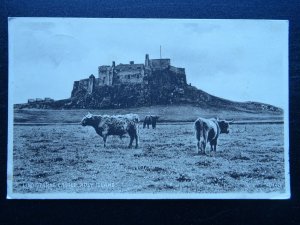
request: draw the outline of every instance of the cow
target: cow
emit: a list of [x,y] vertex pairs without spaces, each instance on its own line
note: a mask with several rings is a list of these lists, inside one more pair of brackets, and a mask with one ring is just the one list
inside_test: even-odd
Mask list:
[[127,132],[130,137],[130,142],[128,147],[131,148],[134,138],[136,142],[135,148],[139,147],[138,146],[138,127],[139,119],[138,115],[134,114],[118,115],[111,116],[107,115],[94,115],[90,113],[88,113],[81,121],[81,125],[84,126],[91,126],[95,129],[96,133],[102,137],[104,142],[104,147],[106,147],[106,141],[108,136],[115,135],[119,136],[121,139]]
[[209,142],[211,147],[211,151],[217,152],[216,151],[217,139],[221,133],[224,133],[228,134],[229,132],[229,121],[216,119],[215,118],[207,119],[203,118],[199,118],[194,122],[194,127],[196,135],[197,143],[197,152],[199,155],[199,150],[205,154],[206,153],[205,151],[207,143]]
[[153,129],[156,128],[156,124],[159,117],[160,116],[148,115],[147,115],[144,120],[143,125],[143,129],[144,127],[145,129],[146,125],[149,130],[149,125],[151,124]]

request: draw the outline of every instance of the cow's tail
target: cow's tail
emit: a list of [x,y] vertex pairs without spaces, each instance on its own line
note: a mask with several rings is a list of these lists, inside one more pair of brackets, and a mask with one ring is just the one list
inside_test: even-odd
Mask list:
[[200,138],[203,137],[203,126],[202,121],[198,120],[195,122],[195,128],[196,138],[199,142],[200,140]]
[[197,120],[195,123],[195,127],[197,143],[197,149],[198,153],[200,149],[201,153],[203,150],[205,153],[205,148],[206,144],[205,143],[205,139],[204,135],[205,135],[204,129],[204,125],[202,120]]

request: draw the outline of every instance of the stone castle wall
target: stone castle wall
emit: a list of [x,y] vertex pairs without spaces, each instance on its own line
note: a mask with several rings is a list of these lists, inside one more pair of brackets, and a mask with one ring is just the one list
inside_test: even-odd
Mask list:
[[150,62],[150,66],[153,70],[157,70],[166,69],[169,67],[170,67],[170,59],[151,59]]
[[170,71],[171,71],[178,74],[184,74],[185,76],[185,69],[183,68],[179,68],[172,66],[170,66]]
[[98,85],[112,85],[113,79],[113,68],[110,66],[99,66],[98,69]]
[[144,76],[145,72],[144,68],[144,64],[134,64],[134,62],[129,63],[131,64],[121,64],[117,65],[114,69],[114,77],[113,84],[118,84],[137,83],[142,83],[143,81]]
[[118,73],[116,73],[115,80],[114,79],[114,84],[119,84],[136,83],[141,83],[143,82],[144,74],[144,70],[142,69],[138,70],[130,70],[122,71]]
[[99,87],[127,84],[138,84],[149,85],[149,80],[151,84],[155,83],[175,85],[186,85],[186,77],[184,68],[178,68],[170,65],[170,59],[149,59],[148,53],[145,58],[145,64],[136,64],[132,61],[128,64],[122,64],[116,65],[113,61],[111,66],[104,65],[98,67],[98,78],[95,78],[92,74],[88,79],[84,79],[79,81],[75,81],[73,86],[72,97],[76,97],[76,95],[81,95],[85,92],[87,94],[91,94]]

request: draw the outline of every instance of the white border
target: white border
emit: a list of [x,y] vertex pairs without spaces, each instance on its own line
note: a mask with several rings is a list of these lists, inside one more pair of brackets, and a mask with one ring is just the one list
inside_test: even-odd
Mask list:
[[289,154],[290,150],[289,141],[289,21],[287,20],[286,19],[288,32],[287,31],[286,44],[287,48],[285,53],[284,56],[285,61],[284,62],[284,76],[286,77],[285,82],[283,85],[283,87],[288,90],[284,90],[285,96],[286,94],[285,98],[287,99],[284,110],[284,152],[285,172],[285,190],[288,197],[289,198],[291,197],[290,182],[290,163]]
[[11,28],[9,25],[9,22],[11,18],[8,18],[8,51],[9,49],[8,56],[8,87],[8,130],[7,151],[8,149],[7,156],[7,198],[9,199],[15,195],[15,193],[13,193],[13,144],[13,130],[14,126],[13,123],[14,119],[13,98],[13,94],[12,87],[14,83],[13,76],[10,76],[10,72],[13,65],[12,54],[10,53],[14,50],[14,45],[10,42]]
[[[14,193],[12,188],[13,184],[13,129],[14,127],[13,122],[14,118],[13,100],[13,94],[12,87],[14,83],[14,77],[9,75],[8,77],[8,142],[7,149],[8,147],[7,170],[7,199],[287,199],[291,198],[290,187],[289,150],[289,115],[288,98],[289,100],[288,81],[289,69],[288,65],[289,59],[288,49],[289,42],[287,44],[287,49],[285,53],[284,72],[285,70],[286,81],[283,85],[285,89],[284,92],[286,95],[286,105],[284,109],[284,140],[285,182],[285,192],[257,193],[200,193],[202,194],[194,193],[189,194],[177,193],[143,193],[139,194],[121,193],[54,193],[30,194]],[[9,65],[9,74],[13,66],[12,53],[14,46],[10,41],[11,29],[9,22],[12,18],[8,18],[8,33]],[[189,21],[187,20],[195,21],[199,20],[203,21],[208,19],[153,19],[137,18],[135,19],[131,18],[130,20],[182,20]],[[101,18],[101,20],[120,20],[124,21],[129,19],[109,18]],[[68,19],[97,19],[95,18],[65,18]],[[275,20],[278,21],[282,21],[287,23],[289,29],[289,20]],[[42,19],[47,17],[35,17],[34,19]],[[219,18],[213,21],[221,20]],[[285,40],[288,42],[288,36]],[[56,20],[60,18],[52,18]],[[290,35],[288,31],[286,35]],[[26,17],[16,17],[19,18],[24,18]],[[28,19],[33,19],[33,18],[25,18]]]
[[291,196],[287,193],[271,192],[273,193],[212,193],[194,194],[171,193],[173,194],[167,193],[142,193],[138,194],[118,193],[58,193],[36,194],[26,194],[14,193],[8,196],[9,199],[70,199],[274,199],[272,200],[281,199],[287,199]]

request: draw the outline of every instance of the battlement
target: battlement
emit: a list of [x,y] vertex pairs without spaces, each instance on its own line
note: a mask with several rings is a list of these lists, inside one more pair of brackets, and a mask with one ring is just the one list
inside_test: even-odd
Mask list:
[[114,69],[116,72],[125,71],[139,70],[144,69],[144,64],[136,64],[132,63],[130,64],[120,64],[116,66],[115,67]]

